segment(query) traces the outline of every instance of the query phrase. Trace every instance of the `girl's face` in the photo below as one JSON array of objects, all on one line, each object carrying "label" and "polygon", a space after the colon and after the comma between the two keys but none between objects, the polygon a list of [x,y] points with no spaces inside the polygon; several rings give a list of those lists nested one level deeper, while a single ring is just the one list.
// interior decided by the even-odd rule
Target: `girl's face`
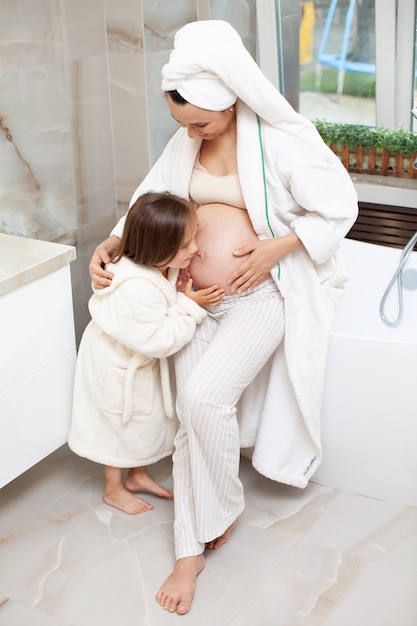
[{"label": "girl's face", "polygon": [[196,214],[187,226],[184,238],[180,248],[177,253],[164,267],[164,269],[170,268],[179,269],[183,269],[188,267],[191,261],[198,250],[196,242],[197,226],[197,218]]},{"label": "girl's face", "polygon": [[204,140],[211,140],[216,138],[221,134],[225,132],[229,126],[235,122],[235,107],[230,107],[224,111],[212,111],[200,108],[190,104],[179,105],[174,103],[168,94],[166,100],[172,116],[182,128],[187,128],[189,138],[201,137]]}]

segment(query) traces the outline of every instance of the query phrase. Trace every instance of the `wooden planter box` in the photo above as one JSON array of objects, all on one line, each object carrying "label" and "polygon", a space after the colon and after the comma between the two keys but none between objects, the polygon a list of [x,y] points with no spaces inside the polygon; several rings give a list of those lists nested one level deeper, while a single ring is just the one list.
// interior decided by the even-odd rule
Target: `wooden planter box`
[{"label": "wooden planter box", "polygon": [[413,164],[417,156],[417,152],[409,155],[404,155],[400,153],[390,153],[385,147],[381,153],[376,154],[374,148],[364,150],[361,146],[354,149],[350,148],[346,145],[339,147],[332,143],[330,146],[334,153],[338,155],[346,169],[353,173],[400,177],[413,179],[417,177],[417,169],[414,169]]}]

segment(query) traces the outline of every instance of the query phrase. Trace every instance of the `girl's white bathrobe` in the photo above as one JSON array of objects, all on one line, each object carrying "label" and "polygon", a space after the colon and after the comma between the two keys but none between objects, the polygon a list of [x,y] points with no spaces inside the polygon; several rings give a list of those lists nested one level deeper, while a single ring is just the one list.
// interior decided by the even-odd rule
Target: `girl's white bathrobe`
[{"label": "girl's white bathrobe", "polygon": [[197,324],[204,319],[206,312],[192,300],[175,289],[178,270],[169,269],[168,280],[158,270],[140,266],[124,256],[119,262],[108,266],[114,277],[109,287],[95,291],[88,304],[92,319],[85,330],[79,348],[75,379],[72,422],[69,435],[69,446],[77,454],[102,464],[121,468],[147,465],[171,454],[177,425],[173,407],[167,357],[181,349],[193,336]]},{"label": "girl's white bathrobe", "polygon": [[[321,407],[327,348],[335,306],[343,293],[346,280],[338,253],[340,242],[357,218],[357,197],[349,175],[333,154],[326,154],[326,145],[319,152],[287,132],[277,128],[258,118],[243,102],[237,100],[237,148],[238,170],[245,203],[254,228],[260,239],[279,237],[294,231],[305,246],[286,256],[271,273],[285,301],[285,340],[258,377],[243,394],[238,409],[242,448],[253,448],[252,463],[259,472],[274,480],[304,488],[322,460],[320,437]],[[186,129],[179,129],[171,139],[160,157],[133,195],[132,204],[140,194],[150,190],[158,191],[167,190],[188,199],[190,178],[201,143],[201,138],[189,139]],[[122,235],[123,217],[111,234]]]}]

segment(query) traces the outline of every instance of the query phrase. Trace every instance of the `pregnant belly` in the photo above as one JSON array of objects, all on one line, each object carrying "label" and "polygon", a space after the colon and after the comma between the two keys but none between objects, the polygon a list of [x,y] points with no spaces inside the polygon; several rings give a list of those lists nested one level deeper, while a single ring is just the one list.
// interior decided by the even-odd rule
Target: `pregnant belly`
[{"label": "pregnant belly", "polygon": [[201,289],[215,284],[225,289],[226,294],[230,294],[230,287],[226,284],[230,276],[245,260],[247,256],[235,257],[232,252],[245,245],[252,243],[258,240],[246,210],[223,204],[204,204],[197,209],[198,221],[197,243],[199,250],[190,265],[189,270],[193,280],[194,289]]}]

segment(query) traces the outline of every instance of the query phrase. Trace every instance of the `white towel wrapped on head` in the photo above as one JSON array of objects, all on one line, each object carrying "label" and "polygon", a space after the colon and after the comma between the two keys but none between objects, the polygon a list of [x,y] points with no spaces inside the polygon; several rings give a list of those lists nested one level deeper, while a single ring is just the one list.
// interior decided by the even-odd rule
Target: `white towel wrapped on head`
[{"label": "white towel wrapped on head", "polygon": [[190,22],[177,32],[174,39],[174,49],[171,53],[169,61],[162,69],[162,90],[167,91],[176,90],[189,103],[200,108],[216,111],[226,110],[238,98],[244,102],[257,114],[275,127],[287,132],[315,149],[330,162],[341,162],[322,140],[314,125],[306,118],[295,111],[288,102],[262,72],[244,45],[239,35],[228,22],[220,20]]}]

